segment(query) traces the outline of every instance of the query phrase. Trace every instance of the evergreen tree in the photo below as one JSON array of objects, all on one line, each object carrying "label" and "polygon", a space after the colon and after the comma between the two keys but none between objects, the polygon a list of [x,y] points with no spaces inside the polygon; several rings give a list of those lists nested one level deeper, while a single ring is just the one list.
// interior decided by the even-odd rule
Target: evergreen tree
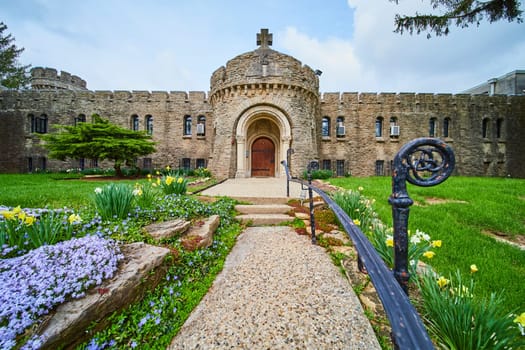
[{"label": "evergreen tree", "polygon": [[0,85],[9,88],[20,88],[25,87],[28,83],[30,78],[27,71],[30,65],[24,66],[20,66],[18,63],[18,57],[23,52],[23,48],[18,49],[14,43],[14,39],[11,34],[4,35],[4,31],[8,28],[3,22],[0,22]]},{"label": "evergreen tree", "polygon": [[121,166],[124,164],[134,166],[134,160],[138,157],[147,155],[155,152],[155,142],[151,141],[151,136],[142,131],[135,131],[120,127],[115,125],[95,114],[93,116],[93,123],[79,123],[75,126],[59,125],[56,127],[61,131],[56,133],[40,135],[38,136],[45,141],[44,146],[49,152],[49,157],[61,160],[66,160],[66,158],[77,159],[83,158],[104,160],[105,159],[114,161],[114,167],[117,176],[122,176]]},{"label": "evergreen tree", "polygon": [[[502,20],[522,22],[520,6],[520,2],[516,0],[492,0],[488,1],[470,0],[429,0],[434,9],[444,12],[440,15],[429,14],[423,15],[418,13],[414,16],[402,16],[398,14],[395,17],[395,28],[394,32],[402,34],[406,31],[412,34],[415,32],[419,34],[423,31],[428,31],[427,38],[431,38],[431,32],[437,36],[446,35],[450,32],[449,26],[454,25],[461,28],[467,27],[471,24],[479,25],[481,21],[486,20],[490,23]],[[400,0],[390,0],[397,4]]]}]

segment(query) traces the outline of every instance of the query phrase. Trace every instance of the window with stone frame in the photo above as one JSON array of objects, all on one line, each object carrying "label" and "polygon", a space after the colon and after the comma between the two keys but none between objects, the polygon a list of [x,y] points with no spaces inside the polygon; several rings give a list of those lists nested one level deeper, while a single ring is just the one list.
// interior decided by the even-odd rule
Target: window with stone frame
[{"label": "window with stone frame", "polygon": [[329,117],[326,116],[322,118],[321,129],[322,138],[323,137],[330,137],[331,121]]},{"label": "window with stone frame", "polygon": [[504,119],[502,118],[498,118],[496,122],[496,137],[499,138],[497,139],[504,138],[504,128],[503,130],[504,123]]},{"label": "window with stone frame", "polygon": [[136,115],[132,115],[131,120],[131,129],[134,131],[138,131],[139,129],[139,117]]},{"label": "window with stone frame", "polygon": [[332,170],[332,164],[330,159],[323,159],[321,164],[322,170]]},{"label": "window with stone frame", "polygon": [[443,137],[447,138],[450,137],[450,133],[451,119],[447,117],[443,119]]},{"label": "window with stone frame", "polygon": [[385,175],[384,170],[384,160],[376,160],[375,165],[375,175],[378,176],[383,176]]},{"label": "window with stone frame", "polygon": [[152,169],[152,158],[143,158],[143,169]]},{"label": "window with stone frame", "polygon": [[206,117],[202,115],[199,115],[197,119],[197,136],[205,136],[206,130]]},{"label": "window with stone frame", "polygon": [[206,159],[201,158],[197,158],[196,161],[196,166],[197,170],[199,168],[206,168]]},{"label": "window with stone frame", "polygon": [[46,114],[41,114],[40,116],[36,117],[33,115],[31,115],[31,132],[44,134],[42,133],[47,133],[48,127],[48,118]]},{"label": "window with stone frame", "polygon": [[397,117],[391,117],[390,120],[390,137],[393,138],[398,138],[400,134],[400,130]]},{"label": "window with stone frame", "polygon": [[336,176],[345,176],[345,160],[336,160]]},{"label": "window with stone frame", "polygon": [[184,115],[183,135],[186,136],[190,136],[192,133],[192,118],[190,115],[186,115],[185,117]]},{"label": "window with stone frame", "polygon": [[152,135],[153,133],[153,117],[150,115],[146,115],[145,119],[146,131],[148,135]]},{"label": "window with stone frame", "polygon": [[336,137],[341,138],[345,137],[346,136],[346,132],[344,120],[344,117],[340,116],[336,118]]},{"label": "window with stone frame", "polygon": [[382,137],[383,133],[383,118],[381,117],[377,117],[375,123],[375,137]]},{"label": "window with stone frame", "polygon": [[191,159],[189,158],[182,158],[181,162],[181,166],[180,166],[182,169],[189,170],[191,169]]},{"label": "window with stone frame", "polygon": [[487,138],[489,137],[490,119],[488,118],[484,118],[482,121],[482,136],[483,138]]},{"label": "window with stone frame", "polygon": [[77,126],[80,122],[84,122],[84,123],[86,122],[86,118],[85,114],[79,114],[78,116],[74,118],[74,126]]},{"label": "window with stone frame", "polygon": [[429,123],[429,137],[437,137],[437,119],[435,118],[430,118]]}]

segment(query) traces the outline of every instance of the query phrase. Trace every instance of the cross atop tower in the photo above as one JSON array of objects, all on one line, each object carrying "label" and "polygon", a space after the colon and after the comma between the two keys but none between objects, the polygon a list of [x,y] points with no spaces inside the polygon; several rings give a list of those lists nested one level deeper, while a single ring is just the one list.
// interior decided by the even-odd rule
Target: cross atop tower
[{"label": "cross atop tower", "polygon": [[272,40],[273,34],[269,33],[267,29],[261,29],[261,32],[257,34],[256,39],[257,39],[256,44],[261,46],[259,47],[263,48],[270,48],[268,47],[272,45]]}]

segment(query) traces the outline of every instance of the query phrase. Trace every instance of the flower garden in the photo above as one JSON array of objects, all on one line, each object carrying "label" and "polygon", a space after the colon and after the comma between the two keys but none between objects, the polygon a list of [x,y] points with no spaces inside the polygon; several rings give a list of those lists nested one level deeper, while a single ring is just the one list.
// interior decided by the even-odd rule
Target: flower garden
[{"label": "flower garden", "polygon": [[[488,291],[478,288],[478,271],[486,266],[488,270],[494,262],[483,264],[468,264],[468,273],[463,273],[457,266],[455,271],[445,275],[432,268],[434,257],[440,256],[440,249],[447,249],[447,240],[431,239],[430,235],[416,228],[412,233],[409,229],[409,245],[408,256],[412,287],[417,290],[417,297],[413,301],[420,313],[435,344],[441,349],[520,349],[525,347],[525,312],[523,312],[523,275],[518,278],[521,289],[515,291],[522,304],[508,306],[505,297],[510,295],[503,290],[493,289]],[[376,200],[365,197],[362,193],[364,189],[359,184],[358,178],[352,186],[345,180],[334,179],[332,182],[351,189],[334,193],[334,200],[348,214],[367,236],[388,267],[393,268],[393,245],[392,228],[382,222],[374,207]],[[462,259],[457,253],[456,262],[461,263]],[[516,255],[516,249],[509,247],[509,251]],[[472,249],[468,255],[474,255]],[[420,260],[424,260],[424,264],[419,264]]]},{"label": "flower garden", "polygon": [[[14,176],[0,175],[0,183],[7,181],[2,188],[9,189],[1,196],[10,206],[0,208],[0,303],[0,349],[39,349],[42,342],[36,331],[44,318],[64,301],[80,298],[114,275],[123,256],[119,245],[134,242],[144,242],[168,247],[172,252],[166,262],[166,275],[157,287],[147,292],[143,299],[110,316],[108,326],[99,331],[95,324],[86,332],[87,338],[77,349],[141,348],[166,348],[191,312],[205,294],[219,271],[241,228],[234,220],[234,201],[226,198],[203,202],[186,193],[192,185],[187,177],[170,169],[163,169],[138,181],[101,182],[76,180],[58,181],[46,175],[19,175],[20,185],[13,185]],[[412,287],[419,291],[414,301],[436,345],[444,349],[518,349],[525,346],[525,320],[523,290],[523,252],[498,245],[498,253],[485,257],[495,244],[491,239],[486,246],[470,236],[449,217],[445,229],[456,233],[448,236],[433,218],[431,227],[417,218],[432,216],[414,212],[411,216],[409,255]],[[335,193],[334,198],[368,237],[388,266],[393,265],[393,246],[392,229],[388,226],[389,206],[380,202],[389,184],[376,179],[331,179],[334,183],[354,180],[357,185],[343,183],[344,187],[356,189]],[[177,238],[154,242],[142,229],[145,225],[180,217],[195,222],[214,214],[220,215],[221,223],[210,248],[195,250],[186,249]],[[47,204],[52,199],[37,192],[25,196],[26,189],[56,189],[56,197],[66,197],[70,205],[30,207],[36,198]],[[524,198],[524,182],[511,182],[512,191],[495,180],[487,180],[498,193],[509,192],[509,198]],[[476,212],[478,226],[493,227],[494,223],[485,221],[484,214],[491,212],[483,195],[477,194],[484,206]],[[515,221],[523,220],[525,213],[519,210],[512,212],[505,210],[512,222],[504,223],[510,232],[520,232],[520,226],[512,226]],[[445,211],[449,215],[456,212],[463,218],[468,218],[456,202]],[[493,275],[499,278],[501,289],[491,289]],[[10,202],[10,192],[17,192],[20,205]],[[415,200],[423,203],[426,195],[415,193]],[[514,208],[521,208],[511,199],[505,198]],[[468,193],[474,192],[466,184],[460,183]],[[460,198],[474,203],[474,197]],[[508,282],[504,270],[511,270]],[[365,198],[365,192],[378,199]],[[413,207],[416,212],[428,207]],[[430,268],[421,269],[421,261]]]},{"label": "flower garden", "polygon": [[[93,182],[89,194],[89,204],[75,209],[66,207],[58,208],[23,209],[19,206],[0,208],[0,277],[3,282],[0,287],[0,349],[39,349],[43,339],[35,332],[44,318],[58,305],[68,300],[80,298],[107,279],[113,277],[123,256],[119,248],[121,244],[142,241],[167,247],[173,252],[166,262],[167,269],[165,277],[155,289],[149,291],[144,299],[109,317],[110,326],[99,332],[88,330],[89,340],[77,347],[82,349],[137,348],[166,348],[191,311],[205,294],[222,265],[241,228],[233,219],[233,200],[223,198],[208,204],[186,194],[189,183],[186,177],[168,168],[133,184],[126,182],[111,183]],[[155,242],[140,229],[149,223],[177,218],[195,221],[214,214],[220,215],[221,222],[210,248],[193,251],[185,249],[178,238]]]}]

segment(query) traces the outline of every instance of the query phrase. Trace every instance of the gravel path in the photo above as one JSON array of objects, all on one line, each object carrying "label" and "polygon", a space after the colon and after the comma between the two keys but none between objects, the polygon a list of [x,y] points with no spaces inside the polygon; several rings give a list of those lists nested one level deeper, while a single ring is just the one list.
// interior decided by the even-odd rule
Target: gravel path
[{"label": "gravel path", "polygon": [[348,282],[333,264],[323,248],[311,244],[308,237],[297,235],[290,227],[250,227],[241,235],[225,263],[224,269],[218,276],[209,292],[190,316],[168,349],[380,349],[372,329],[353,290]]}]

